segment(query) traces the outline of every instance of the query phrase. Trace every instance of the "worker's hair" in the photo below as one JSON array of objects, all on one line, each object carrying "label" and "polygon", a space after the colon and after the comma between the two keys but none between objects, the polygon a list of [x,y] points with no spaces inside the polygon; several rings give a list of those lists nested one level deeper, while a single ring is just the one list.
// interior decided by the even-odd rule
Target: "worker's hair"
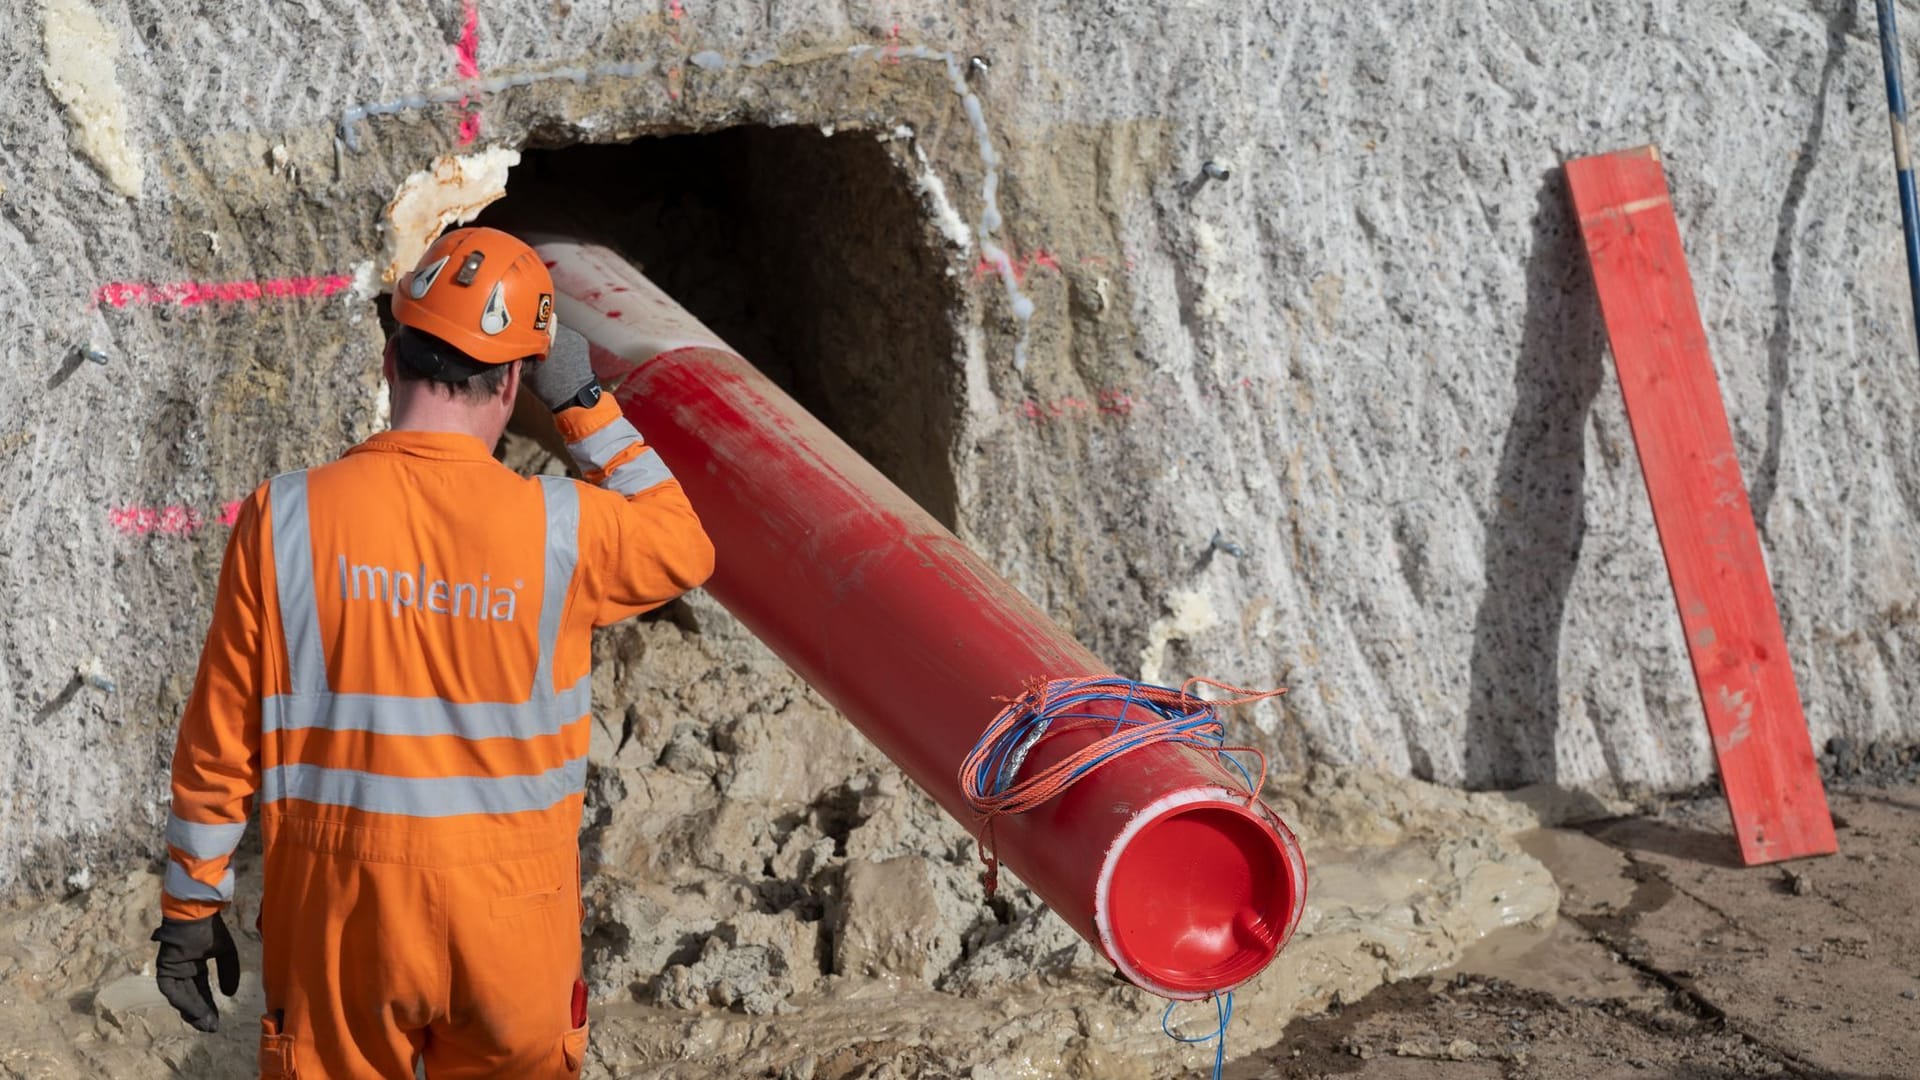
[{"label": "worker's hair", "polygon": [[394,367],[398,381],[409,383],[423,382],[446,391],[450,397],[479,402],[500,394],[510,371],[520,364],[520,360],[489,366],[462,381],[449,381],[423,374],[397,355],[396,342],[401,335],[411,333],[424,337],[429,336],[404,327],[388,341],[387,351],[394,356]]},{"label": "worker's hair", "polygon": [[510,370],[520,364],[520,359],[503,364],[492,366],[460,382],[449,382],[428,377],[415,372],[404,363],[396,364],[396,370],[403,382],[425,382],[447,391],[449,396],[479,402],[498,395],[505,383]]}]

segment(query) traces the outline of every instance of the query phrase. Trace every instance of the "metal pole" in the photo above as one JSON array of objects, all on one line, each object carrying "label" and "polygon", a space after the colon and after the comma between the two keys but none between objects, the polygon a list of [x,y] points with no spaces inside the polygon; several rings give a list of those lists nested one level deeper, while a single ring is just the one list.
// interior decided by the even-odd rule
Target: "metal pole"
[{"label": "metal pole", "polygon": [[[717,549],[717,569],[707,589],[959,820],[971,821],[957,778],[959,766],[1004,703],[1039,678],[1106,674],[1107,668],[857,454],[621,258],[602,247],[556,240],[536,245],[552,268],[561,319],[589,338],[596,372],[683,485]],[[1164,997],[1194,999],[1231,989],[1267,966],[1300,919],[1306,884],[1300,849],[1285,827],[1257,812],[1213,759],[1189,746],[1164,743],[1129,752],[1032,811],[996,820],[993,842],[1004,864],[1135,983]],[[1045,737],[1028,762],[1041,768],[1098,738],[1085,728]]]},{"label": "metal pole", "polygon": [[1907,107],[1904,91],[1895,3],[1891,0],[1876,0],[1881,48],[1890,113],[1891,127],[1901,206],[1911,297],[1916,329],[1916,341],[1920,343],[1920,195],[1916,195],[1916,186],[1907,132]]}]

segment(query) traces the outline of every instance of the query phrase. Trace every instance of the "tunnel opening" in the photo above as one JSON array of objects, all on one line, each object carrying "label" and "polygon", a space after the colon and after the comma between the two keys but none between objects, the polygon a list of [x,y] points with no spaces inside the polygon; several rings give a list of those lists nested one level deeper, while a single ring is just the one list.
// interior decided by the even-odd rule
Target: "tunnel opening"
[{"label": "tunnel opening", "polygon": [[955,525],[957,497],[952,452],[961,397],[952,311],[959,303],[957,284],[892,144],[860,131],[831,134],[809,127],[741,126],[708,133],[646,137],[625,144],[574,145],[528,150],[510,175],[507,197],[487,209],[477,223],[517,231],[542,231],[603,244],[621,253],[945,525]]}]

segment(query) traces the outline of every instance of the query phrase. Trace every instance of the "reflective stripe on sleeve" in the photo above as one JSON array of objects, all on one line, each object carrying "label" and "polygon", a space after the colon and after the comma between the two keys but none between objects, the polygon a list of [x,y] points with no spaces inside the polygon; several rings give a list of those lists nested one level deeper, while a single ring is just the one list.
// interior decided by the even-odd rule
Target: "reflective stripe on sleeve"
[{"label": "reflective stripe on sleeve", "polygon": [[170,814],[164,835],[165,843],[195,859],[212,859],[229,855],[237,848],[245,829],[245,822],[211,824],[190,822]]},{"label": "reflective stripe on sleeve", "polygon": [[619,452],[641,437],[636,428],[623,416],[575,442],[567,444],[570,455],[583,474],[604,470]]},{"label": "reflective stripe on sleeve", "polygon": [[228,902],[232,900],[234,888],[234,872],[229,868],[224,874],[218,886],[211,886],[192,878],[180,864],[169,860],[162,888],[166,894],[183,901]]},{"label": "reflective stripe on sleeve", "polygon": [[262,803],[294,799],[376,813],[432,818],[479,813],[506,814],[546,809],[583,790],[588,760],[582,756],[544,773],[495,777],[473,776],[410,778],[302,764],[285,764],[265,770],[261,791]]},{"label": "reflective stripe on sleeve", "polygon": [[639,456],[624,463],[607,476],[603,483],[605,487],[624,496],[631,496],[673,478],[671,472],[656,452],[650,448]]},{"label": "reflective stripe on sleeve", "polygon": [[314,577],[314,565],[307,510],[307,477],[305,471],[278,475],[271,481],[270,494],[275,572],[280,614],[287,647],[291,692],[296,695],[313,694],[327,690],[327,673],[323,650]]},{"label": "reflective stripe on sleeve", "polygon": [[417,736],[454,736],[467,739],[509,738],[522,740],[553,735],[591,710],[591,678],[585,675],[571,687],[552,697],[550,707],[529,708],[528,704],[500,702],[456,703],[441,699],[326,692],[305,697],[274,695],[263,699],[262,732],[315,728],[336,731],[363,731],[380,735]]}]

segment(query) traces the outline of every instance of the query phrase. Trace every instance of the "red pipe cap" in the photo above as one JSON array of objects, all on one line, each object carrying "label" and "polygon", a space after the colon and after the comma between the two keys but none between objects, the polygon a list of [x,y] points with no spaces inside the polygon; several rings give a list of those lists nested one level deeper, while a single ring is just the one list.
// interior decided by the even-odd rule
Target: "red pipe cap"
[{"label": "red pipe cap", "polygon": [[1096,921],[1102,943],[1122,974],[1142,987],[1168,998],[1197,999],[1233,988],[1263,971],[1290,937],[1303,911],[1306,887],[1304,861],[1296,840],[1280,823],[1255,812],[1225,791],[1187,790],[1168,797],[1144,809],[1125,828],[1108,855],[1098,886]]}]

